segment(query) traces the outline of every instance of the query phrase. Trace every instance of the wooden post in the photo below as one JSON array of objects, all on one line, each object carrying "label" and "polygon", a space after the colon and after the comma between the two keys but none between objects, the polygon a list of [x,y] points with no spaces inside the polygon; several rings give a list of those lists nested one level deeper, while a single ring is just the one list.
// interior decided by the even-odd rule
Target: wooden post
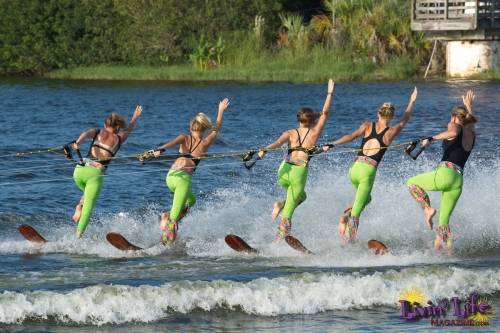
[{"label": "wooden post", "polygon": [[435,39],[434,42],[433,50],[432,51],[429,62],[426,69],[424,76],[424,78],[425,80],[427,76],[430,68],[431,66],[432,60],[434,56],[437,45],[437,39]]}]

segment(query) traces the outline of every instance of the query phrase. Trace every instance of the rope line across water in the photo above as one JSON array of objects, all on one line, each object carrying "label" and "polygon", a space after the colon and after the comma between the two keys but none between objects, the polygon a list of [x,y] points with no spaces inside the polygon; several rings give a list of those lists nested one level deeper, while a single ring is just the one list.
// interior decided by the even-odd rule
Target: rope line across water
[{"label": "rope line across water", "polygon": [[[72,180],[72,177],[65,177],[63,178],[57,178],[38,180],[28,181],[6,182],[0,183],[0,186],[4,186],[20,184],[32,184],[43,183]],[[202,157],[201,159],[208,160],[213,160],[218,158],[241,157],[245,152],[231,152],[229,153],[214,154]],[[118,177],[131,174],[164,172],[164,169],[159,169],[155,170],[142,170],[109,175],[104,173],[101,177]],[[232,162],[216,163],[201,165],[197,168],[208,168],[229,165],[242,164],[241,160]],[[324,153],[327,154],[345,154],[359,151],[362,149],[356,148],[351,148],[344,150],[332,150]],[[396,144],[381,149],[391,150],[405,146],[412,142],[412,141]],[[155,160],[148,162],[158,164],[175,161],[178,157],[170,159]],[[11,174],[0,173],[0,176],[11,176],[25,173],[21,169],[17,169]],[[128,163],[124,163],[124,165],[144,164],[144,162],[135,160]],[[267,150],[270,152],[280,151],[286,151],[287,148],[279,147],[279,148]],[[281,160],[283,157],[273,158],[269,157],[262,161],[270,161]],[[68,163],[74,164],[67,160],[65,167],[69,166]],[[62,168],[53,168],[52,170],[63,169]],[[32,170],[33,166],[25,169]],[[132,157],[136,157],[138,155],[132,155]],[[40,170],[40,167],[35,167],[39,170]],[[320,147],[323,145],[319,145],[316,147]],[[131,158],[128,155],[126,158]],[[120,157],[124,159],[125,157]]]}]

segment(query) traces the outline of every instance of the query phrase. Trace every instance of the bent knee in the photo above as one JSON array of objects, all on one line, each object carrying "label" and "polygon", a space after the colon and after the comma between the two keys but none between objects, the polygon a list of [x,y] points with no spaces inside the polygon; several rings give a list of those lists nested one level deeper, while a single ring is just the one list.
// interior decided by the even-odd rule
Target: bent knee
[{"label": "bent knee", "polygon": [[413,177],[407,180],[409,181],[406,182],[406,186],[409,187],[413,185],[416,185],[415,177]]}]

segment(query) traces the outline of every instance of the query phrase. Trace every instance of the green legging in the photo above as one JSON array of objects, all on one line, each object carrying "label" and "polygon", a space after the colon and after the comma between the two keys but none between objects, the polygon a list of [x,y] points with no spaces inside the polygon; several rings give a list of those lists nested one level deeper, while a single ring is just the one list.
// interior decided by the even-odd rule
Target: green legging
[{"label": "green legging", "polygon": [[462,192],[463,176],[451,168],[445,167],[439,167],[431,172],[421,174],[411,178],[408,180],[407,185],[413,197],[420,203],[423,208],[430,206],[430,201],[426,191],[441,191],[442,195],[440,207],[439,225],[448,226],[450,217]]},{"label": "green legging", "polygon": [[104,179],[104,171],[105,170],[88,166],[83,166],[77,165],[74,170],[73,178],[76,184],[83,193],[84,199],[80,217],[77,228],[77,231],[81,234],[84,232],[89,222],[92,212],[100,193]]},{"label": "green legging", "polygon": [[306,185],[308,170],[307,166],[297,166],[283,161],[278,171],[278,181],[281,186],[287,190],[286,201],[281,213],[281,218],[291,220],[294,211],[299,204],[306,200],[305,184]]},{"label": "green legging", "polygon": [[171,208],[170,213],[170,221],[178,221],[181,214],[186,205],[186,204],[190,207],[194,205],[196,201],[196,199],[190,191],[193,176],[182,170],[170,170],[167,175],[166,179],[166,183],[171,192],[174,194]]},{"label": "green legging", "polygon": [[351,216],[359,218],[362,212],[366,206],[370,203],[371,199],[371,193],[375,179],[377,168],[374,166],[366,163],[358,162],[354,162],[349,171],[349,177],[351,182],[357,190],[350,214]]}]

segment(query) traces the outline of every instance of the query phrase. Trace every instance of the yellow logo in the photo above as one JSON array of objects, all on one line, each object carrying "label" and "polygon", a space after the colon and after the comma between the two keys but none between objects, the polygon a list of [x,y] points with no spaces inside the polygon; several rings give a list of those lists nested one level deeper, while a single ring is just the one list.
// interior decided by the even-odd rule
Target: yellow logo
[{"label": "yellow logo", "polygon": [[413,305],[413,304],[417,303],[419,305],[425,305],[426,303],[427,298],[423,291],[417,288],[408,288],[403,290],[398,301],[400,300],[404,300]]},{"label": "yellow logo", "polygon": [[486,298],[479,298],[477,302],[480,304],[486,304],[490,307],[484,312],[477,312],[470,315],[467,318],[479,323],[486,323],[490,321],[492,319],[494,311],[493,310],[493,302],[490,300]]}]

